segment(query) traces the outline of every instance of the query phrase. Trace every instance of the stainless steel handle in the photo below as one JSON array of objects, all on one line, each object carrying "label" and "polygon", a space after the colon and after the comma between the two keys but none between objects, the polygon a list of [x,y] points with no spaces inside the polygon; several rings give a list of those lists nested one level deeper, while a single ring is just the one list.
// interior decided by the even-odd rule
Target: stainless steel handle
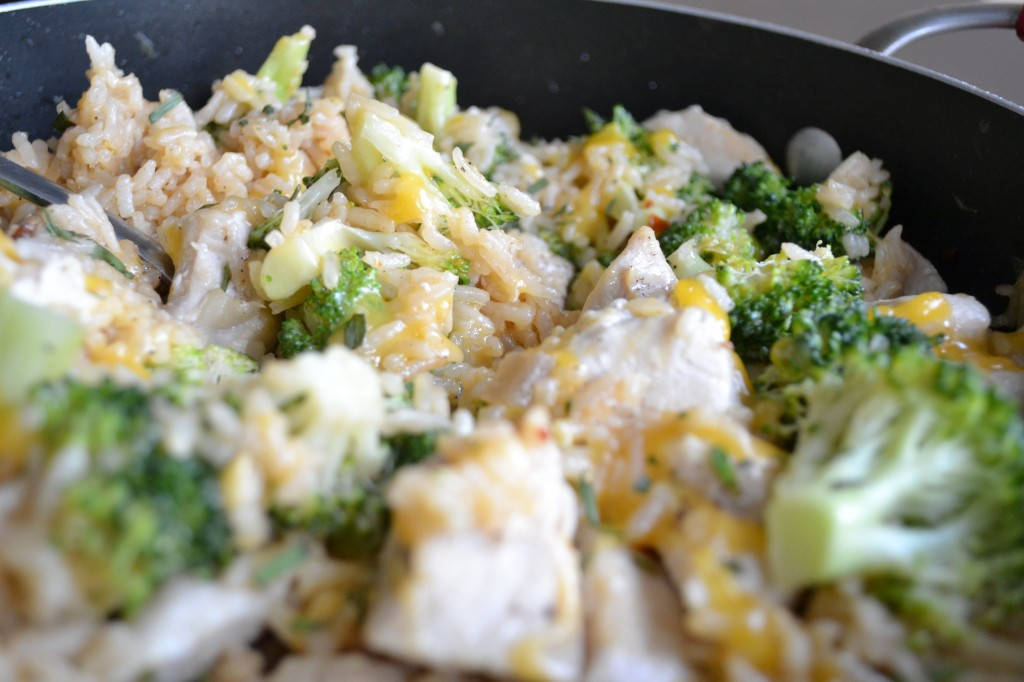
[{"label": "stainless steel handle", "polygon": [[[68,191],[43,177],[0,155],[0,187],[5,189],[30,202],[42,206],[67,203],[69,196]],[[111,212],[105,213],[111,222],[116,238],[130,240],[136,244],[141,258],[155,268],[160,277],[158,292],[163,296],[172,281],[174,272],[173,262],[158,241],[125,222]]]},{"label": "stainless steel handle", "polygon": [[1024,3],[974,3],[970,4],[944,6],[916,12],[902,16],[862,37],[857,44],[885,55],[890,55],[905,46],[924,37],[945,32],[976,28],[1015,28],[1018,36],[1024,41]]}]

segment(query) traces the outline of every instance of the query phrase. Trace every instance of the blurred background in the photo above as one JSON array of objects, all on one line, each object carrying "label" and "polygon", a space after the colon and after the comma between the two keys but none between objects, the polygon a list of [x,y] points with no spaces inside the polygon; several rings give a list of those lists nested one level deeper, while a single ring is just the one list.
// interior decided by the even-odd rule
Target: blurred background
[{"label": "blurred background", "polygon": [[[944,34],[930,37],[902,49],[895,56],[968,82],[1024,106],[1024,43],[1017,38],[1013,30],[988,29]],[[753,18],[852,43],[873,29],[892,19],[913,11],[938,6],[949,2],[920,0],[660,0],[669,4],[676,4]]]}]

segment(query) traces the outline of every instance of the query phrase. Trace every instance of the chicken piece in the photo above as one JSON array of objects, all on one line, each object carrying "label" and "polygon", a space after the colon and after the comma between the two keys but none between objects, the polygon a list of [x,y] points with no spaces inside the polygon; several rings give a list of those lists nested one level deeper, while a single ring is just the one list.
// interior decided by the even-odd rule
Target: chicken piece
[{"label": "chicken piece", "polygon": [[726,120],[707,114],[699,105],[692,105],[684,110],[674,112],[660,111],[643,123],[644,128],[654,131],[664,129],[672,131],[681,139],[698,150],[706,163],[708,176],[715,184],[720,185],[742,164],[763,161],[774,167],[763,147],[748,135],[738,132]]},{"label": "chicken piece", "polygon": [[635,231],[623,250],[602,273],[583,306],[583,312],[605,308],[613,301],[620,298],[631,299],[667,296],[678,281],[663,253],[654,232],[650,227],[645,226]]},{"label": "chicken piece", "polygon": [[168,583],[134,623],[108,626],[80,654],[81,666],[99,679],[126,682],[145,675],[148,680],[173,682],[194,679],[210,666],[220,652],[244,643],[256,635],[274,600],[279,596],[276,591],[257,591],[238,585],[184,578]]},{"label": "chicken piece", "polygon": [[577,520],[576,496],[563,478],[558,451],[551,442],[546,418],[536,412],[527,414],[517,434],[505,421],[485,425],[469,436],[442,440],[439,455],[428,463],[404,469],[396,476],[387,496],[394,523],[382,573],[385,583],[364,630],[367,644],[375,651],[424,665],[526,679],[578,680],[582,663],[582,616],[579,560],[572,543]]},{"label": "chicken piece", "polygon": [[333,656],[292,655],[284,659],[267,679],[267,682],[333,682],[337,681],[354,682],[402,682],[409,678],[409,671],[400,665],[378,660],[360,653],[350,653]]},{"label": "chicken piece", "polygon": [[619,300],[604,309],[585,312],[571,328],[554,333],[540,347],[511,353],[499,364],[493,381],[482,391],[483,400],[515,411],[533,404],[544,404],[553,412],[589,423],[616,424],[651,419],[667,412],[681,412],[701,405],[715,411],[729,411],[740,407],[740,397],[746,389],[723,324],[710,312],[695,305],[678,310],[654,298],[628,302]]},{"label": "chicken piece", "polygon": [[902,226],[895,226],[877,243],[873,265],[870,269],[865,268],[863,281],[865,301],[875,301],[919,294],[932,291],[947,292],[947,287],[935,267],[923,256],[906,242],[902,240]]},{"label": "chicken piece", "polygon": [[589,647],[589,658],[585,678],[586,682],[613,682],[627,679],[636,682],[678,682],[694,679],[684,656],[683,616],[679,599],[657,567],[642,569],[625,546],[603,535],[594,544],[585,568],[584,593],[587,606],[587,631]]},{"label": "chicken piece", "polygon": [[184,249],[168,295],[167,311],[180,320],[194,325],[206,333],[208,342],[225,346],[254,357],[262,356],[272,346],[277,330],[277,324],[272,314],[256,292],[249,278],[247,241],[250,227],[245,211],[208,208],[194,213],[186,219],[183,230]]}]

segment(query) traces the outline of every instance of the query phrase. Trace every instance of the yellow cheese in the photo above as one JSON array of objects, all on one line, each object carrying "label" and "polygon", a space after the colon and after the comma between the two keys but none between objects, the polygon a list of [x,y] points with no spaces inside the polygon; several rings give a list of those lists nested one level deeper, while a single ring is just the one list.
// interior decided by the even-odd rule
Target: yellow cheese
[{"label": "yellow cheese", "polygon": [[[928,292],[914,297],[906,301],[893,305],[878,305],[873,310],[873,314],[906,319],[927,334],[942,334],[946,337],[935,349],[935,355],[956,362],[968,363],[984,371],[1020,371],[1021,369],[1011,358],[1003,357],[1003,353],[993,353],[987,332],[978,337],[970,337],[958,332],[954,324],[952,307],[942,293]],[[994,343],[1004,344],[1012,348],[1015,341],[1003,338]]]},{"label": "yellow cheese", "polygon": [[383,203],[384,213],[396,223],[418,223],[422,221],[428,205],[424,194],[426,188],[422,179],[414,175],[402,175],[394,183],[394,197]]},{"label": "yellow cheese", "polygon": [[725,339],[729,339],[731,330],[728,316],[715,299],[707,290],[699,278],[687,278],[679,281],[673,291],[672,298],[675,304],[681,308],[693,306],[698,307],[710,313],[720,325]]}]

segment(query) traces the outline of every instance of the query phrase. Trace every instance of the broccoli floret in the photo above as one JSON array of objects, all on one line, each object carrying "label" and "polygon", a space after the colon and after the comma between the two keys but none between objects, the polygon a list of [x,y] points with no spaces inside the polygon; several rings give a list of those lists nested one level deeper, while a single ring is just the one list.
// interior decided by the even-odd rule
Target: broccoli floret
[{"label": "broccoli floret", "polygon": [[71,447],[81,448],[88,452],[105,455],[116,454],[126,457],[137,451],[143,451],[151,447],[156,438],[154,425],[150,419],[148,396],[141,388],[123,387],[108,379],[93,386],[71,379],[40,385],[30,396],[29,404],[41,412],[41,436],[48,451],[55,452]]},{"label": "broccoli floret", "polygon": [[422,129],[434,135],[440,134],[445,124],[457,110],[457,80],[451,72],[440,68],[430,63],[424,63],[419,72],[419,90],[416,105],[416,119]]},{"label": "broccoli floret", "polygon": [[810,258],[791,258],[779,253],[748,268],[723,267],[718,272],[718,280],[727,290],[734,303],[729,315],[732,331],[732,340],[738,354],[747,362],[766,363],[769,359],[772,346],[780,339],[791,334],[795,320],[802,318],[813,324],[817,319],[829,314],[842,313],[852,305],[860,304],[862,293],[860,271],[844,256],[834,257],[825,249],[819,249]]},{"label": "broccoli floret", "polygon": [[160,433],[152,412],[152,398],[140,388],[119,386],[109,379],[92,386],[70,379],[41,386],[30,397],[31,405],[41,410],[40,441],[50,455],[71,448],[85,452],[90,457],[90,471],[63,489],[51,526],[55,544],[64,551],[85,593],[104,612],[121,611],[130,616],[137,611],[167,578],[183,572],[209,576],[223,566],[232,554],[232,537],[221,503],[217,473],[210,464],[196,457],[171,457],[162,450]]},{"label": "broccoli floret", "polygon": [[592,135],[600,134],[610,126],[614,127],[617,133],[629,141],[642,160],[649,162],[655,158],[650,139],[650,133],[638,123],[629,111],[621,105],[613,106],[611,121],[607,121],[593,110],[584,109],[584,117]]},{"label": "broccoli floret", "polygon": [[55,542],[63,549],[90,599],[105,611],[120,610],[129,616],[135,613],[166,579],[183,572],[203,576],[214,575],[231,558],[232,542],[230,527],[222,509],[217,475],[212,466],[197,457],[175,458],[154,449],[136,456],[124,466],[107,471],[96,471],[70,485],[64,492],[53,523]]},{"label": "broccoli floret", "polygon": [[391,66],[381,63],[373,67],[368,78],[374,89],[374,95],[377,99],[386,101],[393,106],[397,107],[402,97],[410,88],[409,76],[401,66]]},{"label": "broccoli floret", "polygon": [[278,353],[287,358],[309,349],[323,350],[336,332],[342,330],[344,343],[351,348],[358,347],[362,342],[365,331],[366,315],[379,308],[382,303],[380,288],[374,269],[362,261],[360,249],[349,247],[338,253],[339,272],[337,284],[330,288],[319,278],[314,278],[310,284],[311,293],[298,308],[294,316],[285,321],[278,337]]},{"label": "broccoli floret", "polygon": [[780,339],[771,349],[771,367],[764,377],[774,383],[793,383],[825,371],[849,352],[867,353],[892,352],[905,347],[915,347],[926,352],[941,341],[941,336],[928,336],[912,323],[902,318],[871,315],[863,304],[855,304],[845,311],[830,312],[819,315],[799,315],[794,318],[789,336]]},{"label": "broccoli floret", "polygon": [[670,256],[686,243],[691,242],[688,246],[702,261],[715,268],[738,261],[755,261],[759,255],[759,249],[752,236],[744,227],[745,215],[733,204],[713,198],[701,204],[682,221],[672,223],[658,235],[659,244],[666,257]]},{"label": "broccoli floret", "polygon": [[287,101],[300,85],[308,63],[306,59],[314,34],[307,26],[300,31],[290,36],[283,36],[277,42],[269,55],[256,74],[257,78],[268,78],[276,84],[276,96],[281,103]]},{"label": "broccoli floret", "polygon": [[683,200],[690,205],[699,205],[713,198],[715,189],[713,184],[708,176],[695,172],[690,175],[688,183],[677,191],[677,197]]},{"label": "broccoli floret", "polygon": [[739,167],[726,182],[723,197],[746,211],[761,210],[765,215],[765,220],[754,228],[754,234],[767,253],[776,253],[784,242],[794,243],[806,249],[815,249],[819,243],[829,246],[835,255],[847,255],[852,245],[856,246],[849,257],[867,256],[868,250],[860,245],[866,244],[867,227],[863,220],[850,227],[830,218],[816,198],[818,186],[794,187],[789,180],[771,170],[762,161]]},{"label": "broccoli floret", "polygon": [[410,464],[414,464],[422,461],[434,454],[437,448],[437,432],[431,431],[423,433],[404,433],[384,438],[383,442],[390,452],[384,468],[384,475],[389,475],[399,468]]},{"label": "broccoli floret", "polygon": [[390,517],[383,493],[384,485],[399,468],[423,461],[436,451],[437,432],[416,433],[401,433],[382,440],[388,454],[384,467],[374,480],[355,488],[346,494],[330,497],[319,497],[309,503],[293,507],[279,507],[272,510],[272,516],[279,531],[299,529],[323,540],[329,553],[337,558],[358,559],[373,555],[382,545],[389,527]]},{"label": "broccoli floret", "polygon": [[942,642],[968,635],[976,628],[996,629],[1019,624],[1024,604],[1024,428],[1015,404],[992,389],[973,368],[939,359],[915,346],[892,353],[851,353],[818,380],[802,383],[801,393],[808,410],[800,424],[795,450],[774,486],[766,511],[768,552],[773,577],[784,590],[816,585],[857,574],[914,627]]},{"label": "broccoli floret", "polygon": [[[487,229],[501,227],[516,220],[517,216],[499,197],[497,189],[480,175],[477,182],[471,182],[448,160],[433,148],[433,137],[393,108],[381,102],[353,96],[346,114],[352,136],[352,157],[363,177],[367,177],[384,161],[391,162],[400,179],[406,176],[419,184],[418,190],[427,203],[434,200],[455,208],[466,207],[471,210],[479,227]],[[473,169],[466,167],[465,172],[472,173]]]},{"label": "broccoli floret", "polygon": [[271,516],[278,531],[301,530],[323,541],[326,549],[334,557],[344,559],[359,559],[373,555],[382,545],[387,533],[390,517],[381,490],[373,484],[353,489],[349,494],[332,497],[319,497],[309,503],[295,507],[279,507],[272,509]]},{"label": "broccoli floret", "polygon": [[32,387],[46,381],[55,379],[68,370],[81,350],[84,336],[82,328],[72,319],[56,312],[21,301],[6,290],[0,290],[0,338],[4,339],[5,351],[0,357],[0,406],[7,404],[16,405]]},{"label": "broccoli floret", "polygon": [[256,373],[259,368],[259,364],[247,355],[226,347],[212,344],[205,346],[179,346],[174,349],[169,366],[174,370],[180,382],[191,385],[219,384],[221,378]]},{"label": "broccoli floret", "polygon": [[[310,217],[317,206],[328,199],[340,185],[342,180],[336,159],[326,163],[323,169],[311,178],[302,179],[306,189],[300,193],[300,188],[296,187],[293,197],[298,199],[300,217],[305,219]],[[247,242],[249,248],[268,248],[265,239],[268,234],[279,227],[283,218],[283,209],[282,207],[261,223],[253,228]]]}]

